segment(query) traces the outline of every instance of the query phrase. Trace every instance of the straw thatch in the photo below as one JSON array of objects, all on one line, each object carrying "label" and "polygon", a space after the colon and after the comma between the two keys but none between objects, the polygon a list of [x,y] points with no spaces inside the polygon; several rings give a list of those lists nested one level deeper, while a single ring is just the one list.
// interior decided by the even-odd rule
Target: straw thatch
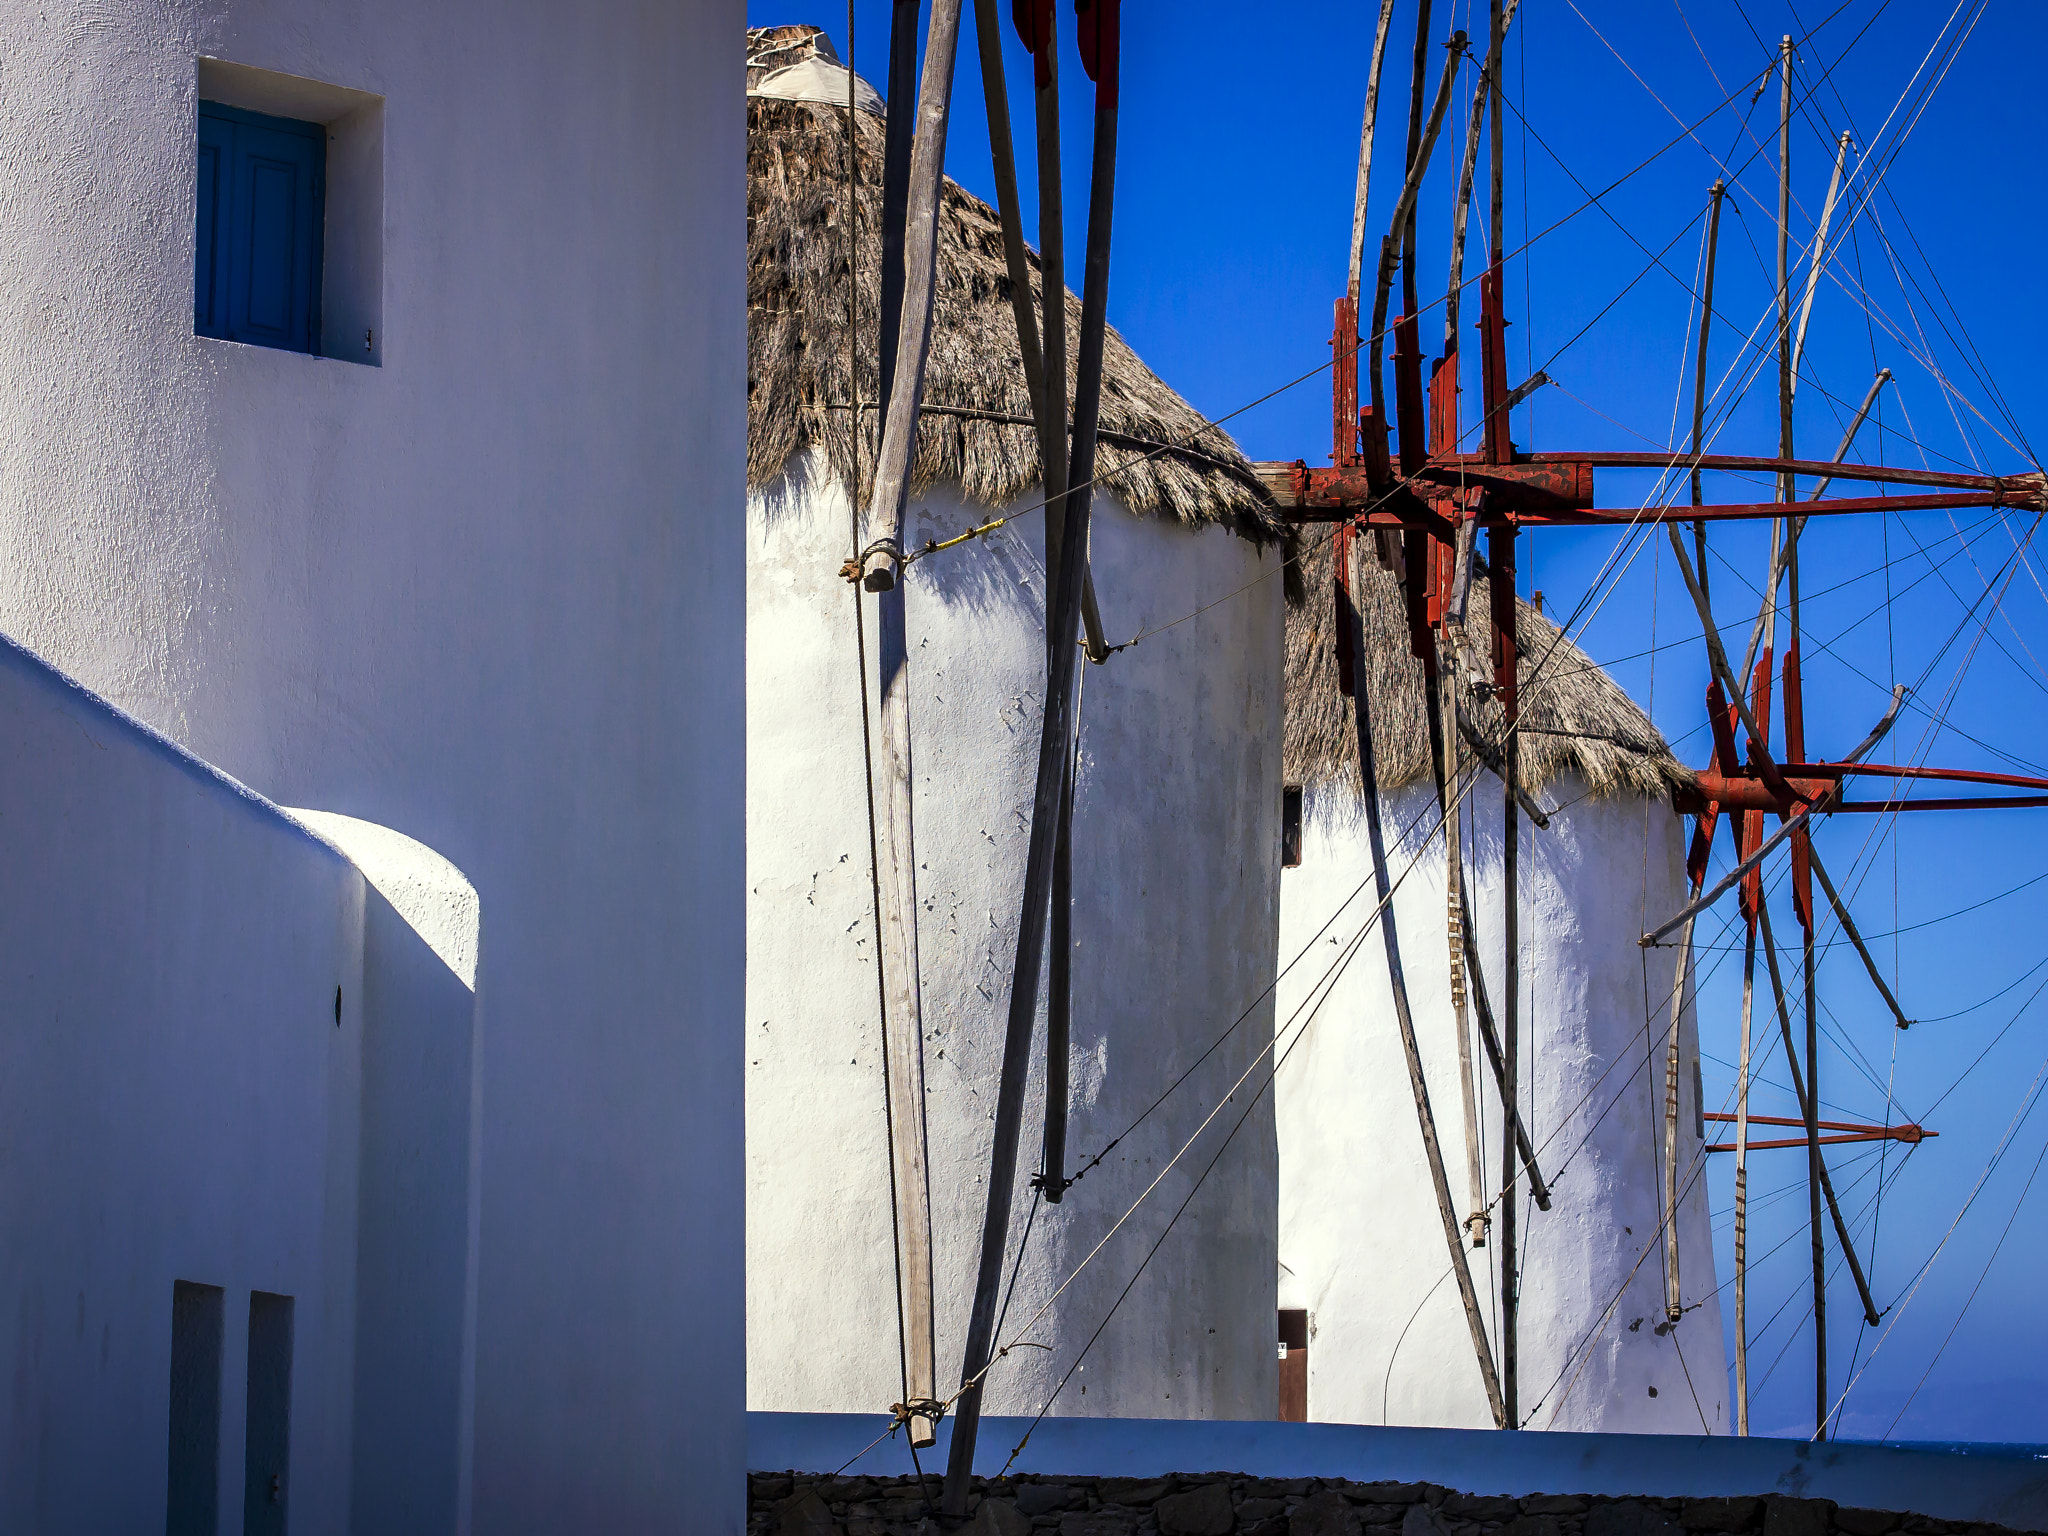
[{"label": "straw thatch", "polygon": [[[1530,604],[1518,598],[1516,630],[1521,653],[1521,775],[1525,788],[1535,792],[1566,771],[1577,773],[1592,794],[1663,795],[1692,781],[1651,722],[1612,679]],[[1360,784],[1351,700],[1340,693],[1334,643],[1333,544],[1326,534],[1304,538],[1300,555],[1307,600],[1289,607],[1286,620],[1286,709],[1284,771],[1288,782],[1314,788],[1338,786],[1356,798]],[[1365,667],[1381,788],[1396,788],[1431,778],[1421,662],[1412,655],[1402,593],[1394,575],[1380,567],[1363,540],[1354,548],[1368,654]],[[1468,691],[1463,705],[1483,741],[1498,741],[1502,726],[1500,705],[1492,699],[1474,700]],[[1483,648],[1492,626],[1488,582],[1474,579],[1467,630]]]},{"label": "straw thatch", "polygon": [[[854,392],[849,383],[846,202],[849,114],[858,176],[858,364],[860,500],[866,501],[878,448],[880,207],[885,124],[879,116],[813,101],[751,97],[749,103],[749,483],[757,488],[776,478],[799,449],[821,447],[844,483],[854,469]],[[913,494],[943,481],[957,483],[974,501],[998,507],[1016,500],[1041,480],[998,216],[948,179],[941,204],[936,314],[912,473]],[[1153,374],[1112,330],[1105,353],[1098,474],[1107,491],[1132,512],[1197,525],[1216,523],[1261,543],[1282,537],[1280,518],[1235,445]],[[749,32],[750,80],[812,52],[820,62],[833,57],[818,28],[784,28]],[[1079,334],[1079,300],[1067,294],[1069,348]]]}]

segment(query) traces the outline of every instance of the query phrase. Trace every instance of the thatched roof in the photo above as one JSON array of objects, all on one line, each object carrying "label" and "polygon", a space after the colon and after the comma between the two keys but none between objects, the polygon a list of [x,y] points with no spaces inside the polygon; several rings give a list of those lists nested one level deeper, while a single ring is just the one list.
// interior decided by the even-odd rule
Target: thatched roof
[{"label": "thatched roof", "polygon": [[[750,96],[748,208],[749,484],[759,487],[774,479],[801,448],[822,447],[844,481],[853,471],[853,391],[849,385],[846,202],[848,111],[819,101]],[[943,189],[936,317],[912,476],[913,494],[939,482],[956,482],[976,501],[997,507],[1017,500],[1040,480],[998,216],[949,179]],[[1217,523],[1260,542],[1280,538],[1283,525],[1238,448],[1152,373],[1112,330],[1106,348],[1098,474],[1109,493],[1133,512],[1195,525]],[[863,502],[878,451],[880,205],[885,122],[864,109],[851,114],[859,186],[857,326]],[[749,31],[750,86],[805,59],[837,62],[818,28],[778,27]],[[1067,293],[1069,348],[1079,338],[1079,299]],[[1076,216],[1086,216],[1079,198],[1069,200]]]},{"label": "thatched roof", "polygon": [[[1648,718],[1612,679],[1529,603],[1518,599],[1516,629],[1521,655],[1521,775],[1526,789],[1538,790],[1566,771],[1576,772],[1593,794],[1660,795],[1692,781]],[[1289,607],[1286,618],[1286,707],[1284,767],[1287,782],[1315,788],[1338,785],[1356,797],[1360,784],[1351,701],[1340,693],[1334,646],[1333,541],[1323,532],[1303,538],[1300,555],[1307,600]],[[1383,790],[1430,778],[1422,665],[1411,653],[1403,599],[1395,576],[1378,565],[1363,541],[1354,547],[1364,575],[1353,579],[1361,591],[1377,766]],[[1502,713],[1496,700],[1475,701],[1467,693],[1465,708],[1483,741],[1499,740]],[[1473,581],[1467,626],[1479,644],[1491,629],[1491,606],[1486,581]]]}]

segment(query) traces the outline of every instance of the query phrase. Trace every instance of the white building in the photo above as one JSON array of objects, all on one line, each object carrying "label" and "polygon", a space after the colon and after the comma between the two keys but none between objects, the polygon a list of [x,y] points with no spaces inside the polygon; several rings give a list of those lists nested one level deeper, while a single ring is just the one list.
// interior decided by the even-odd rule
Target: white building
[{"label": "white building", "polygon": [[[1667,1325],[1661,1228],[1665,1083],[1674,951],[1640,949],[1638,937],[1687,901],[1680,824],[1669,791],[1686,777],[1652,725],[1604,673],[1529,605],[1519,604],[1524,783],[1551,812],[1547,829],[1523,815],[1520,843],[1520,1104],[1553,1200],[1545,1213],[1520,1191],[1519,1413],[1525,1428],[1720,1433],[1728,1420],[1723,1344],[1706,1202],[1694,1024],[1689,995],[1681,1017],[1677,1224],[1683,1320]],[[1307,1417],[1321,1421],[1484,1427],[1493,1423],[1426,1163],[1380,935],[1374,930],[1346,968],[1332,968],[1374,905],[1350,700],[1338,692],[1328,545],[1305,562],[1310,602],[1288,613],[1287,778],[1304,791],[1299,865],[1284,871],[1278,1026],[1283,1050],[1300,1030],[1279,1076],[1281,1308],[1307,1314]],[[1398,935],[1428,1091],[1458,1217],[1470,1213],[1463,1098],[1451,993],[1445,859],[1423,709],[1422,681],[1393,577],[1368,559],[1358,572],[1369,654],[1366,659]],[[1487,991],[1498,1013],[1503,987],[1502,783],[1485,771],[1466,808],[1464,861]],[[1502,1122],[1498,1088],[1478,1039],[1472,1041],[1487,1200],[1500,1193]],[[1466,1249],[1495,1357],[1499,1358],[1498,1243]],[[1490,633],[1485,582],[1474,583],[1470,632]],[[1498,704],[1468,702],[1483,738],[1499,732]]]},{"label": "white building", "polygon": [[[0,93],[0,632],[275,804],[318,808],[364,873],[232,792],[125,804],[120,783],[81,796],[70,842],[20,843],[68,789],[46,772],[63,731],[19,734],[0,766],[10,863],[7,1145],[55,1182],[26,1192],[14,1164],[0,1240],[0,1307],[14,1320],[0,1349],[0,1527],[149,1529],[162,1517],[174,1330],[218,1310],[228,1342],[218,1422],[222,1519],[241,1506],[245,1426],[236,1342],[295,1318],[285,1495],[298,1530],[738,1530],[743,1514],[742,1188],[744,439],[742,9],[737,3],[395,5],[258,0],[131,6],[3,0],[6,90]],[[401,1009],[385,1043],[354,1001],[370,884],[397,834],[450,893],[472,887],[486,934],[471,1005],[448,996],[478,1055],[426,1061]],[[374,1146],[463,1147],[461,1178],[396,1235],[434,1233],[434,1252],[395,1257],[348,1186],[374,1186]],[[432,1500],[353,1458],[407,1428],[398,1400],[445,1438],[375,1452],[426,1456]],[[437,1288],[431,1325],[370,1306],[403,1258]],[[452,1403],[365,1372],[365,1338],[420,1356]],[[311,981],[343,1010],[318,1043],[284,1041]],[[161,745],[125,748],[152,780],[203,771]],[[475,1130],[461,1115],[418,1123],[458,1088]],[[55,1018],[96,1037],[38,1042]],[[74,1248],[37,1247],[62,1219]]]},{"label": "white building", "polygon": [[[885,1412],[902,1395],[853,595],[839,568],[855,547],[844,265],[845,108],[766,95],[749,103],[751,434],[748,590],[748,1393],[753,1408]],[[1003,1340],[1016,1336],[1167,1164],[1269,1042],[1277,908],[1282,582],[1275,524],[1242,458],[1218,436],[1196,453],[1154,451],[1192,436],[1201,420],[1112,336],[1104,404],[1103,491],[1095,500],[1091,564],[1109,641],[1138,643],[1085,670],[1075,824],[1071,1175],[1227,1032],[1223,1045],[1058,1203],[1031,1212],[1044,1079],[1035,1061],[1011,1232],[1012,1253],[1031,1222]],[[1036,454],[994,212],[948,182],[943,209],[938,307],[906,543],[943,540],[999,514],[1015,520],[992,535],[910,565],[907,591],[939,1395],[957,1386],[985,1203],[992,1116],[1016,935],[1046,664]],[[1255,1076],[1071,1285],[987,1380],[988,1412],[1037,1412],[1142,1266],[1142,1274],[1058,1399],[1055,1412],[1150,1417],[1271,1417],[1274,1398],[1274,1149],[1270,1101]],[[861,159],[861,399],[872,406],[882,118],[863,110],[855,121]],[[753,88],[845,99],[845,75],[825,56]],[[1241,1116],[1244,1125],[1162,1244],[1169,1222]],[[872,409],[862,418],[861,475],[872,473],[878,428]],[[788,28],[762,40],[791,52]]]}]

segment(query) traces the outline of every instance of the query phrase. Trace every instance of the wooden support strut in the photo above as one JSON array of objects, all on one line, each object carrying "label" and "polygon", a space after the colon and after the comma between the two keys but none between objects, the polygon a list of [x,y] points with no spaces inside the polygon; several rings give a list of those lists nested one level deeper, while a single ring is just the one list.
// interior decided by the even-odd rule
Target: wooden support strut
[{"label": "wooden support strut", "polygon": [[1045,700],[1017,945],[995,1118],[987,1201],[942,1502],[943,1516],[954,1522],[965,1517],[979,1423],[983,1378],[991,1362],[1037,996],[1039,968],[1044,956],[1057,815],[1072,744],[1072,708],[1080,582],[1090,514],[1105,340],[1117,127],[1118,0],[1090,0],[1079,25],[1083,63],[1097,83],[1093,158],[1073,439],[1055,603],[1047,624],[1054,638]]},{"label": "wooden support strut", "polygon": [[[1370,688],[1360,687],[1354,692],[1354,709],[1364,805],[1378,904],[1378,921],[1386,953],[1395,1012],[1436,1201],[1488,1402],[1496,1427],[1506,1427],[1508,1422],[1485,1325],[1467,1261],[1433,1118],[1402,967],[1382,825],[1371,722]],[[1364,655],[1363,624],[1354,602],[1350,616],[1355,654]]]},{"label": "wooden support strut", "polygon": [[[878,584],[871,574],[865,587],[877,592],[879,711],[883,772],[875,831],[885,1009],[884,1045],[907,1410],[936,1397],[932,1243],[924,1091],[907,632],[903,583]],[[883,434],[870,509],[870,550],[878,528],[893,545],[900,527],[909,458],[923,387],[936,261],[935,211],[960,0],[935,0],[922,92],[913,96],[916,5],[899,3],[892,14],[891,98],[927,116],[927,130],[911,135],[912,113],[892,111],[885,155],[882,293]],[[936,1436],[931,1412],[907,1414],[912,1445],[929,1445]]]}]

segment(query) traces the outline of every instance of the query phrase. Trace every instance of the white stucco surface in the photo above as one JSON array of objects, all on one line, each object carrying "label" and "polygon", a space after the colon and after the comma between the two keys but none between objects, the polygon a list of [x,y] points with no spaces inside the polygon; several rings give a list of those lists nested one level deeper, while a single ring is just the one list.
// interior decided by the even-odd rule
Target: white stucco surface
[{"label": "white stucco surface", "polygon": [[[1701,1434],[1726,1428],[1726,1378],[1694,1093],[1697,1044],[1689,997],[1682,1022],[1679,1237],[1684,1320],[1665,1327],[1660,1201],[1665,1060],[1674,952],[1638,948],[1645,912],[1662,917],[1685,903],[1680,826],[1667,804],[1630,797],[1592,798],[1568,775],[1543,793],[1559,810],[1545,831],[1523,819],[1521,869],[1521,1099],[1554,1202],[1547,1214],[1521,1194],[1520,1410],[1527,1428]],[[1283,1282],[1310,1314],[1308,1416],[1334,1422],[1482,1427],[1492,1423],[1437,1211],[1395,1018],[1382,939],[1375,929],[1317,1010],[1302,1007],[1370,912],[1371,861],[1362,812],[1348,796],[1310,792],[1301,865],[1283,873],[1282,906],[1280,1021],[1309,1020],[1278,1078]],[[1438,819],[1434,790],[1423,784],[1384,797],[1391,872],[1409,871],[1393,902],[1429,1095],[1459,1218],[1469,1210],[1457,1051],[1450,1002],[1443,844],[1420,850],[1418,834]],[[1490,998],[1502,999],[1502,819],[1498,781],[1488,776],[1468,802],[1467,871]],[[1499,1099],[1475,1035],[1488,1195],[1498,1191],[1502,1137]],[[1498,1246],[1467,1250],[1490,1332],[1498,1340]]]},{"label": "white stucco surface", "polygon": [[[1069,1171],[1135,1118],[1247,1008],[1251,1016],[1172,1098],[1033,1225],[1003,1337],[1014,1335],[1164,1166],[1271,1037],[1270,981],[1277,916],[1281,611],[1278,559],[1218,528],[1193,531],[1096,502],[1093,571],[1111,643],[1185,617],[1085,673],[1074,849],[1075,939]],[[844,493],[806,460],[750,503],[748,598],[748,1392],[753,1407],[885,1412],[901,1391],[852,591],[837,573],[852,538]],[[957,1387],[975,1266],[1021,890],[1044,677],[1042,522],[1034,512],[990,538],[912,565],[907,593],[940,1395]],[[1245,1108],[1250,1116],[1058,1400],[1059,1414],[1250,1417],[1273,1412],[1275,1181],[1271,1100],[1241,1093],[1028,1337],[987,1379],[990,1412],[1035,1412],[1108,1312]],[[912,502],[910,542],[952,536],[989,515],[942,488]],[[1042,1015],[1012,1225],[1012,1253],[1030,1210],[1042,1119]]]},{"label": "white stucco surface", "polygon": [[[474,993],[483,1028],[475,1346],[475,1524],[487,1531],[738,1529],[742,1518],[743,486],[745,441],[743,8],[736,1],[400,5],[391,0],[172,0],[152,7],[3,0],[7,90],[0,94],[0,627],[268,798],[374,821],[438,850],[474,884],[493,935]],[[192,335],[195,78],[201,55],[382,98],[377,368],[219,342]]]},{"label": "white stucco surface", "polygon": [[0,1380],[0,1530],[161,1531],[165,1523],[173,1286],[179,1280],[222,1288],[225,1319],[218,1468],[222,1529],[241,1529],[249,1291],[293,1296],[292,1455],[285,1493],[294,1531],[339,1536],[349,1528],[363,998],[364,881],[346,860],[272,808],[2,640],[0,644],[0,979],[0,1306]]}]

